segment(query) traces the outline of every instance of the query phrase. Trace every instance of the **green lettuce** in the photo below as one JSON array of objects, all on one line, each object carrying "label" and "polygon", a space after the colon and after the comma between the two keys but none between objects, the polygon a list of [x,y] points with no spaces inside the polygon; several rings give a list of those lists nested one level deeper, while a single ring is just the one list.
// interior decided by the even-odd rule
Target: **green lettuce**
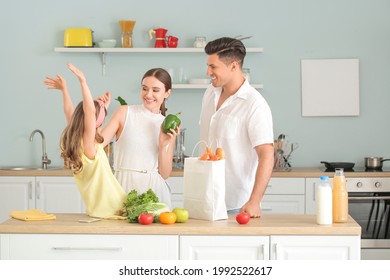
[{"label": "green lettuce", "polygon": [[127,218],[128,222],[133,223],[138,223],[138,216],[143,213],[150,213],[154,215],[156,222],[161,211],[162,212],[170,211],[169,207],[165,204],[159,202],[158,198],[155,194],[151,188],[147,192],[140,194],[135,190],[130,191],[128,194],[122,210],[124,214]]}]

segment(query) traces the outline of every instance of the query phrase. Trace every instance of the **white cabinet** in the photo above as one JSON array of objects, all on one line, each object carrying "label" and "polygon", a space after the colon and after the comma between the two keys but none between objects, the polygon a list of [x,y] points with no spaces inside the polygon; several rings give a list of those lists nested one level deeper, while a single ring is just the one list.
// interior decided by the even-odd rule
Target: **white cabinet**
[{"label": "white cabinet", "polygon": [[86,212],[80,193],[74,180],[73,176],[68,177],[64,176],[65,177],[36,177],[36,189],[39,193],[36,193],[37,201],[37,208],[50,213],[86,213]]},{"label": "white cabinet", "polygon": [[184,205],[184,200],[183,196],[184,190],[184,177],[170,177],[166,180],[171,190],[171,195],[172,209],[176,207],[182,208]]},{"label": "white cabinet", "polygon": [[305,178],[271,178],[266,190],[263,198],[261,204],[263,214],[305,214]]},{"label": "white cabinet", "polygon": [[298,236],[280,236],[272,235],[270,236],[180,236],[180,259],[191,260],[209,260],[213,259],[234,260],[309,260],[360,260],[360,236],[310,236],[306,235]]},{"label": "white cabinet", "polygon": [[[263,214],[305,214],[305,178],[271,178],[266,190],[265,194],[261,203]],[[183,207],[184,181],[184,177],[169,177],[167,182],[171,189],[172,207]]]},{"label": "white cabinet", "polygon": [[257,260],[265,260],[269,259],[269,236],[180,236],[180,259],[183,260]]},{"label": "white cabinet", "polygon": [[271,236],[270,241],[270,259],[273,260],[360,260],[360,236]]},{"label": "white cabinet", "polygon": [[14,210],[24,210],[35,207],[35,177],[16,177],[0,176],[0,223],[4,222],[5,220],[9,219],[9,213]]},{"label": "white cabinet", "polygon": [[117,260],[121,259],[134,260],[182,260],[360,260],[360,236],[314,236],[310,235],[294,236],[290,235],[252,236],[227,236],[213,235],[209,236],[195,235],[132,235],[114,234],[110,235],[100,234],[0,234],[0,260],[85,260],[108,259]]},{"label": "white cabinet", "polygon": [[318,178],[306,178],[305,190],[306,194],[305,201],[306,206],[306,210],[305,214],[316,214],[316,188],[320,182],[320,179]]},{"label": "white cabinet", "polygon": [[9,212],[17,210],[26,210],[34,208],[50,213],[85,213],[83,203],[73,177],[35,177],[13,176],[0,176],[0,223],[8,219],[9,219]]},{"label": "white cabinet", "polygon": [[[316,214],[316,189],[321,180],[319,179],[321,178],[306,178],[305,190],[306,194],[305,201],[306,206],[306,210],[305,214]],[[334,178],[329,178],[329,179],[332,184],[333,179]]]},{"label": "white cabinet", "polygon": [[0,260],[87,260],[108,260],[129,259],[136,260],[174,260],[178,259],[178,236],[172,235],[109,235],[55,234],[4,234],[0,236],[1,249],[0,254]]}]

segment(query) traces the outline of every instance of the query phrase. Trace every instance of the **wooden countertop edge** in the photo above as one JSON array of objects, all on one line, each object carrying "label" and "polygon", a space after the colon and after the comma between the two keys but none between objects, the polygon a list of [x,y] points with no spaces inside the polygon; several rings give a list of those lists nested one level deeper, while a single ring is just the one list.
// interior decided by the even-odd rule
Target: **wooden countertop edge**
[{"label": "wooden countertop edge", "polygon": [[138,224],[131,224],[124,220],[104,220],[93,223],[79,223],[78,220],[88,218],[88,216],[81,214],[56,214],[58,220],[28,222],[11,219],[0,225],[0,234],[99,234],[138,235],[357,235],[361,236],[361,227],[350,217],[348,223],[342,224],[325,225],[321,226],[316,224],[314,215],[271,215],[265,216],[260,219],[252,219],[247,225],[240,225],[235,221],[234,216],[230,216],[228,220],[214,221],[207,221],[190,219],[187,223],[167,225],[157,223],[145,226]]},{"label": "wooden countertop edge", "polygon": [[[333,173],[329,172],[325,172],[319,168],[294,168],[288,171],[273,171],[272,176],[274,178],[303,178],[301,177],[311,178],[309,177],[318,178],[324,175],[332,175]],[[0,176],[72,176],[71,170],[67,169],[56,169],[54,170],[21,170],[17,171],[13,170],[0,170]],[[346,177],[390,177],[390,172],[359,172],[345,172]],[[178,169],[173,169],[170,177],[183,177],[185,171]]]}]

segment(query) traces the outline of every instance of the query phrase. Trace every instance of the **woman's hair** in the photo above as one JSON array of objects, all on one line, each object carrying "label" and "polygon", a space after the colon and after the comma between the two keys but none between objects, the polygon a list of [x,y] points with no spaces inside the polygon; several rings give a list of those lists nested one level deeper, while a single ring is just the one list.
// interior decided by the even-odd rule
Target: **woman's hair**
[{"label": "woman's hair", "polygon": [[[67,164],[72,169],[75,174],[82,170],[83,166],[81,159],[82,152],[82,142],[84,131],[84,117],[83,102],[80,102],[75,109],[69,123],[66,127],[62,133],[60,142],[61,152],[61,156],[64,160],[66,166]],[[98,143],[102,143],[104,139],[102,135],[96,131],[95,135],[95,139]],[[100,104],[96,101],[94,101],[96,112],[96,119],[99,114],[100,110]],[[107,114],[105,107],[105,114]]]},{"label": "woman's hair", "polygon": [[241,40],[236,39],[227,37],[224,37],[208,42],[205,47],[205,51],[207,55],[217,54],[220,60],[221,60],[227,65],[234,61],[238,62],[241,68],[243,67],[244,60],[246,53],[246,49],[244,45]]},{"label": "woman's hair", "polygon": [[[164,84],[165,88],[165,92],[172,89],[172,82],[171,77],[168,72],[164,69],[160,68],[154,68],[149,70],[143,75],[142,81],[147,77],[154,77]],[[162,115],[165,116],[167,109],[165,105],[165,99],[161,105],[160,110]]]}]

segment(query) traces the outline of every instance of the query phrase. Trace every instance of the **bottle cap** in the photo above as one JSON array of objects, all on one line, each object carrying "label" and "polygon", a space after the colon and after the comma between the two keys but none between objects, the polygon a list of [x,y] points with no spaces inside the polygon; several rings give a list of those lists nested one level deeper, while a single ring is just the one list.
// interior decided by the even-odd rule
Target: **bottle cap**
[{"label": "bottle cap", "polygon": [[321,175],[320,180],[324,180],[323,181],[330,179],[329,178],[328,176],[322,176]]}]

